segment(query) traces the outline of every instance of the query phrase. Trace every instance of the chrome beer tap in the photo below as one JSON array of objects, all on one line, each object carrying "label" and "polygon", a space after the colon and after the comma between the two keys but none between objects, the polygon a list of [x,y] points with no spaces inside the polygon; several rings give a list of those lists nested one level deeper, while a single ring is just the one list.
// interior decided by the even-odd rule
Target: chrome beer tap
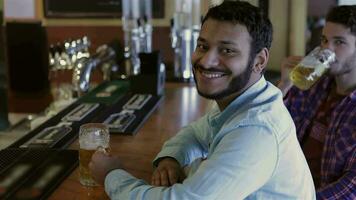
[{"label": "chrome beer tap", "polygon": [[141,13],[141,19],[142,23],[141,24],[143,33],[141,39],[141,46],[142,52],[147,53],[153,52],[152,51],[152,29],[153,31],[152,24],[152,4],[151,0],[141,0]]},{"label": "chrome beer tap", "polygon": [[140,64],[139,53],[143,52],[148,53],[152,51],[152,34],[151,15],[152,11],[151,0],[123,0],[122,6],[123,14],[122,20],[123,22],[124,37],[125,45],[124,50],[125,64],[124,62],[126,76],[136,75],[140,73]]},{"label": "chrome beer tap", "polygon": [[200,18],[200,0],[175,0],[175,11],[171,25],[171,39],[172,47],[174,50],[174,77],[179,80],[186,81],[191,81],[193,77],[191,62],[191,56],[195,48],[197,39],[199,34],[201,21]]},{"label": "chrome beer tap", "polygon": [[89,51],[90,41],[85,35],[84,37],[79,39],[73,40],[67,40],[63,42],[65,43],[59,43],[59,42],[55,45],[50,45],[49,56],[49,64],[52,71],[65,70],[69,70],[73,69],[73,66],[75,62],[79,59],[83,57],[87,57],[88,58],[90,56]]},{"label": "chrome beer tap", "polygon": [[94,69],[100,68],[103,74],[103,80],[110,80],[111,74],[112,72],[116,72],[118,69],[118,67],[115,60],[116,56],[115,52],[112,48],[107,45],[100,45],[97,49],[95,54],[88,58],[87,57],[83,57],[77,60],[73,72],[72,81],[74,93],[75,96],[81,96],[89,91],[90,85],[90,81],[91,75]]}]

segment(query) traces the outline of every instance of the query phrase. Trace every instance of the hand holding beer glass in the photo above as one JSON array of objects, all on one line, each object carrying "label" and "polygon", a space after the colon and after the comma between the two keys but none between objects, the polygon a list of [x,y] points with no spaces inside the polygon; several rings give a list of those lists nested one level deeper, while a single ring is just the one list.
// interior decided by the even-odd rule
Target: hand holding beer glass
[{"label": "hand holding beer glass", "polygon": [[80,150],[79,151],[79,163],[80,183],[85,186],[97,186],[98,184],[94,181],[92,177],[88,166],[91,160],[93,154],[97,151],[101,151],[108,152],[109,148],[109,141],[110,137],[108,128],[105,124],[99,123],[90,123],[82,125],[80,128],[79,137]]},{"label": "hand holding beer glass", "polygon": [[289,75],[290,80],[292,81],[295,86],[302,90],[307,90],[313,86],[322,76],[329,68],[331,63],[335,61],[335,53],[328,49],[322,49],[319,47],[317,47],[312,51],[305,57],[302,60],[291,72]]}]

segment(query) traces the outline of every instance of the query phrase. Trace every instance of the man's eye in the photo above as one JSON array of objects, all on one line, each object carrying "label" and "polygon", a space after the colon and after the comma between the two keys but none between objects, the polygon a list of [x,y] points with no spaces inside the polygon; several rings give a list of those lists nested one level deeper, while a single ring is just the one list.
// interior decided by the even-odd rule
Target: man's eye
[{"label": "man's eye", "polygon": [[345,43],[345,42],[341,40],[337,40],[334,42],[336,45],[340,45]]},{"label": "man's eye", "polygon": [[202,44],[197,44],[197,45],[196,49],[201,50],[206,50],[207,48],[207,46]]},{"label": "man's eye", "polygon": [[234,50],[227,48],[225,48],[220,51],[225,54],[230,54],[234,53]]}]

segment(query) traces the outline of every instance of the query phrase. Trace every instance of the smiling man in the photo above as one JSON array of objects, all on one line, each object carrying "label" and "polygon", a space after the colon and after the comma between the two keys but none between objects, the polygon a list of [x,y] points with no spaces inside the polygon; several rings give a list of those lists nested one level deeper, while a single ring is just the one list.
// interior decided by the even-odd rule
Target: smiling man
[{"label": "smiling man", "polygon": [[197,46],[192,58],[193,68],[197,90],[204,97],[215,100],[217,105],[203,117],[185,127],[175,136],[166,142],[153,163],[156,168],[152,176],[151,185],[133,177],[122,169],[118,158],[108,156],[98,152],[93,157],[90,165],[94,177],[101,183],[105,183],[106,191],[112,199],[147,199],[206,200],[221,199],[225,200],[246,199],[301,199],[310,200],[315,199],[315,192],[311,175],[296,136],[294,124],[282,100],[282,92],[264,79],[263,73],[268,61],[270,47],[272,39],[272,25],[260,9],[246,2],[238,1],[224,1],[221,5],[211,8],[204,18]]}]

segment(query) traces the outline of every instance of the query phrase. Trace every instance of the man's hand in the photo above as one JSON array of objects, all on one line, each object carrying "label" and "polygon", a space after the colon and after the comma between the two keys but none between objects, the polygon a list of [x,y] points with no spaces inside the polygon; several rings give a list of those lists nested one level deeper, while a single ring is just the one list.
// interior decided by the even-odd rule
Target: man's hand
[{"label": "man's hand", "polygon": [[167,157],[168,158],[164,158],[159,162],[158,166],[153,173],[151,181],[151,184],[155,186],[170,186],[176,183],[180,183],[185,179],[185,175],[183,170],[179,164],[175,159]]},{"label": "man's hand", "polygon": [[115,169],[120,169],[121,165],[119,160],[117,157],[98,151],[93,154],[91,162],[89,164],[89,168],[91,172],[91,174],[95,181],[99,184],[104,185],[105,178],[107,174],[111,171]]},{"label": "man's hand", "polygon": [[285,95],[292,86],[292,83],[290,79],[289,78],[289,74],[296,65],[301,61],[303,57],[299,56],[289,56],[282,61],[281,68],[281,79],[278,85],[278,89],[279,87],[282,91],[283,95]]}]

